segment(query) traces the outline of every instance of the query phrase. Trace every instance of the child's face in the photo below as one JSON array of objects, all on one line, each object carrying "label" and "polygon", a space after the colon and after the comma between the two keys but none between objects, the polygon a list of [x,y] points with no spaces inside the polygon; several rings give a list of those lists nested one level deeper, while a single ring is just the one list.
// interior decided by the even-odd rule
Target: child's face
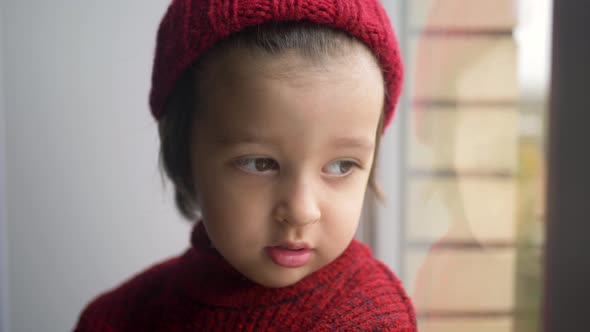
[{"label": "child's face", "polygon": [[348,246],[356,231],[373,159],[378,124],[383,105],[384,90],[381,72],[367,51],[359,47],[351,49],[346,55],[318,65],[292,52],[281,56],[255,55],[243,50],[232,50],[216,61],[208,71],[205,102],[207,110],[197,116],[193,127],[192,172],[204,223],[212,243],[232,266],[251,280],[267,287],[282,287],[294,284],[337,258]]}]

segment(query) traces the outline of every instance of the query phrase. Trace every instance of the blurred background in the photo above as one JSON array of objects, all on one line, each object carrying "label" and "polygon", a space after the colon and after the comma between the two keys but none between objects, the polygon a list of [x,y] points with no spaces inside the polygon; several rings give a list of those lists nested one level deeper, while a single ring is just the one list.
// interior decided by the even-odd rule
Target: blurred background
[{"label": "blurred background", "polygon": [[[403,281],[417,308],[420,332],[465,331],[539,331],[543,280],[545,141],[551,34],[551,4],[549,0],[382,0],[395,26],[406,63],[405,91],[393,125],[383,140],[379,164],[379,181],[386,195],[385,204],[378,204],[369,196],[358,237],[372,246],[377,257],[386,262]],[[95,296],[157,262],[180,253],[188,246],[190,225],[175,212],[170,184],[163,184],[157,168],[158,143],[156,125],[149,113],[147,101],[157,26],[169,0],[87,1],[0,0],[0,331],[71,331],[83,307]]]},{"label": "blurred background", "polygon": [[[397,12],[398,29],[405,54],[407,75],[404,99],[396,124],[397,131],[389,141],[396,149],[396,157],[383,158],[380,169],[387,193],[396,192],[394,209],[387,207],[378,212],[371,228],[378,255],[386,259],[402,279],[414,302],[421,332],[477,332],[540,331],[544,235],[545,123],[549,82],[551,41],[551,2],[547,0],[431,0],[388,2],[392,13]],[[386,179],[397,166],[399,178],[395,183]],[[392,220],[396,220],[397,229],[382,232]]]},{"label": "blurred background", "polygon": [[4,260],[2,270],[2,331],[70,331],[86,303],[98,294],[117,285],[130,276],[167,257],[178,254],[187,247],[190,227],[175,211],[170,184],[164,188],[157,167],[158,148],[157,127],[149,112],[147,101],[157,26],[168,5],[168,0],[92,1],[57,0],[3,0],[0,7],[1,35],[2,99],[0,103],[3,126],[0,140],[3,151],[0,167],[2,174],[2,252]]}]

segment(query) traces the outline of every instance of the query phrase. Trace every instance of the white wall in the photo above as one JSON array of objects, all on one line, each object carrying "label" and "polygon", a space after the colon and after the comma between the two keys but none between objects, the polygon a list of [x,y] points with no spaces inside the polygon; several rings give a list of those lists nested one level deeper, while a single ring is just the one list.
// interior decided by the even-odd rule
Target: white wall
[{"label": "white wall", "polygon": [[155,123],[149,115],[147,101],[156,29],[169,0],[88,1],[70,0],[4,0],[2,4],[4,91],[5,127],[0,133],[6,136],[0,142],[6,143],[6,177],[9,298],[9,315],[12,331],[71,331],[83,306],[98,293],[115,286],[133,274],[166,257],[178,254],[188,246],[189,226],[175,212],[170,190],[164,191],[157,170],[157,136]]},{"label": "white wall", "polygon": [[5,145],[6,140],[5,127],[5,117],[3,77],[3,32],[3,2],[0,0],[0,332],[9,332],[8,309],[7,257],[6,214],[6,179],[5,174],[6,164]]}]

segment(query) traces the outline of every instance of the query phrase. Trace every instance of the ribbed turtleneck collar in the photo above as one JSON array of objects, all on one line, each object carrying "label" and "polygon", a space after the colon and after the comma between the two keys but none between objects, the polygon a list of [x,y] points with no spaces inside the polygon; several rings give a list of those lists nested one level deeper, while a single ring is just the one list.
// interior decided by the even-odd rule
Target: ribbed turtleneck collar
[{"label": "ribbed turtleneck collar", "polygon": [[311,295],[315,292],[320,292],[327,287],[337,287],[344,282],[347,277],[363,266],[372,257],[369,248],[354,239],[346,250],[337,259],[293,285],[281,288],[270,288],[262,286],[249,280],[231,266],[212,246],[203,224],[199,222],[194,226],[191,236],[191,247],[182,257],[180,264],[179,277],[181,286],[186,294],[198,302],[216,306],[236,308],[241,308],[253,306],[268,306],[293,300],[302,296]]}]

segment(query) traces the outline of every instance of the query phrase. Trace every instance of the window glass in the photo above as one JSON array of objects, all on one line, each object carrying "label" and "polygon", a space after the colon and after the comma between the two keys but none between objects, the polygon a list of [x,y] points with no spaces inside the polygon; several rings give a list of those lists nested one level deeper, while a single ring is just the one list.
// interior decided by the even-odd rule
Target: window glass
[{"label": "window glass", "polygon": [[415,0],[399,2],[399,7],[387,9],[401,12],[396,27],[405,56],[406,78],[404,101],[398,110],[397,148],[386,151],[384,158],[395,159],[400,168],[398,181],[387,179],[393,174],[380,164],[380,173],[388,194],[392,192],[400,213],[395,217],[398,227],[391,226],[382,213],[376,216],[375,226],[378,231],[374,239],[377,254],[394,268],[403,281],[415,304],[421,332],[504,331],[539,331],[542,283],[542,256],[544,233],[544,182],[545,154],[544,141],[549,65],[551,4],[549,0]]}]

